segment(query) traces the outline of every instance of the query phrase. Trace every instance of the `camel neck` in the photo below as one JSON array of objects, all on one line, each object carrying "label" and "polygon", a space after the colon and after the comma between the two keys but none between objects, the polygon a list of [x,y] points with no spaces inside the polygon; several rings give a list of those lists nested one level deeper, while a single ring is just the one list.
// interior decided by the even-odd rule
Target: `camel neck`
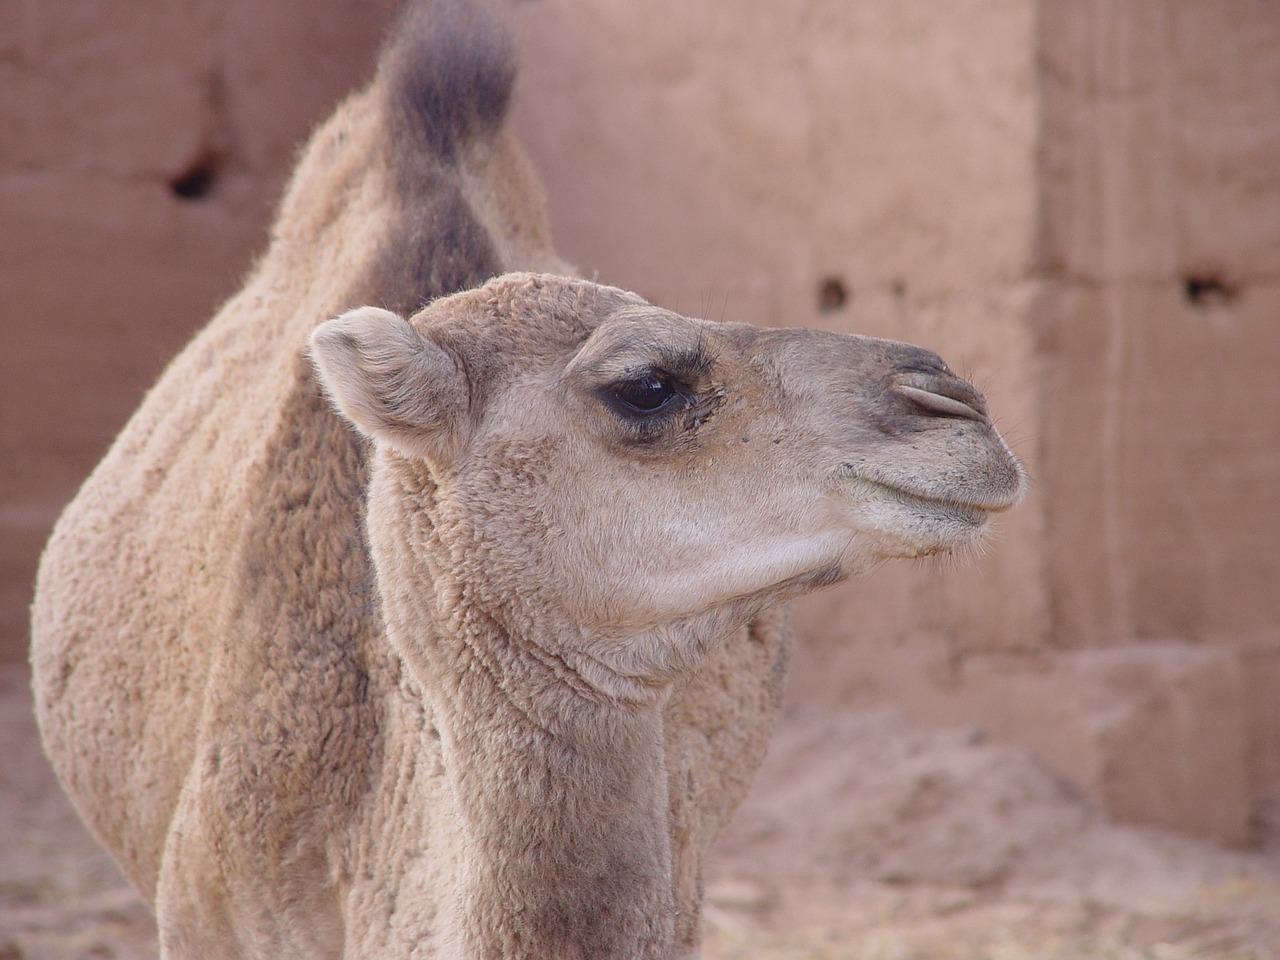
[{"label": "camel neck", "polygon": [[454,549],[437,532],[450,522],[436,522],[435,485],[426,471],[401,462],[397,471],[375,471],[373,484],[395,484],[401,496],[370,496],[369,530],[380,583],[403,582],[405,589],[383,592],[382,605],[389,638],[429,702],[460,834],[457,894],[445,909],[440,932],[443,953],[471,960],[660,960],[671,955],[674,935],[674,903],[663,726],[667,689],[653,686],[631,700],[610,696],[566,659],[569,649],[584,649],[574,627],[528,598],[486,592],[486,582],[455,568]]},{"label": "camel neck", "polygon": [[487,670],[471,668],[455,680],[452,699],[437,712],[448,778],[456,798],[463,843],[459,898],[451,932],[467,960],[631,960],[668,957],[672,948],[674,915],[661,704],[589,706],[574,697],[574,711],[549,729],[500,692]]}]

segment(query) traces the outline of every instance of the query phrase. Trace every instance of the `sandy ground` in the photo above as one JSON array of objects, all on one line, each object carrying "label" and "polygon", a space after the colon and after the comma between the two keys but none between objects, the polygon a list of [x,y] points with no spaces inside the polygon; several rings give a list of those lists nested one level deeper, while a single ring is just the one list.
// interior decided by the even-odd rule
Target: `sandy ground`
[{"label": "sandy ground", "polygon": [[[708,882],[707,954],[711,959],[858,958],[865,960],[1141,960],[1280,958],[1280,856],[1226,851],[1166,833],[1111,825],[1022,752],[987,742],[973,730],[916,731],[890,711],[836,715],[792,710],[781,726],[754,792],[723,839]],[[150,914],[80,825],[39,752],[24,669],[7,668],[0,678],[0,960],[70,960],[74,958],[155,958],[155,936]]]}]

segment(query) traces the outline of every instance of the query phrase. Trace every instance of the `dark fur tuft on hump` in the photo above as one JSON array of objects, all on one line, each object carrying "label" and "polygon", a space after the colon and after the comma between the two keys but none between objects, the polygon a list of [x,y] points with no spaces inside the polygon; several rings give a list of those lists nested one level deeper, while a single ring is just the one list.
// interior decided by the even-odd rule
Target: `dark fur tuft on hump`
[{"label": "dark fur tuft on hump", "polygon": [[452,158],[459,144],[495,128],[505,115],[515,77],[514,45],[504,24],[484,0],[409,0],[380,64],[380,80],[387,93],[395,138],[404,148],[424,150],[438,157]]}]

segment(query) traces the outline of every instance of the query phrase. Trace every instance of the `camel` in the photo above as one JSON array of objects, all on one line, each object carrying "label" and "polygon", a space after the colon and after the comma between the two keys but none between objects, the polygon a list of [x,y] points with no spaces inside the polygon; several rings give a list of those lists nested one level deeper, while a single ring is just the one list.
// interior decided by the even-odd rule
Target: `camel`
[{"label": "camel", "polygon": [[491,11],[459,0],[410,4],[380,60],[375,79],[315,132],[298,163],[265,253],[246,283],[170,366],[58,522],[41,562],[33,611],[32,659],[38,718],[49,758],[82,817],[155,911],[163,958],[661,958],[697,955],[703,858],[761,760],[778,705],[789,641],[781,604],[893,558],[936,554],[972,543],[1023,494],[1023,470],[993,426],[981,394],[923,347],[820,331],[774,330],[676,315],[624,290],[576,278],[552,250],[538,185],[504,121],[514,62],[508,37]]}]

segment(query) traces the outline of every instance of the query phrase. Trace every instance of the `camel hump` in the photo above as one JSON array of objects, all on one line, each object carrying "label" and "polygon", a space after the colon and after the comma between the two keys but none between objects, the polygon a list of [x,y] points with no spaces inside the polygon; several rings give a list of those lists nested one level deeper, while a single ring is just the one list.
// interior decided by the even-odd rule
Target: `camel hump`
[{"label": "camel hump", "polygon": [[409,0],[379,64],[379,80],[389,101],[394,143],[407,151],[425,151],[434,156],[452,159],[460,145],[496,129],[505,115],[515,77],[515,54],[510,32],[486,0]]}]

